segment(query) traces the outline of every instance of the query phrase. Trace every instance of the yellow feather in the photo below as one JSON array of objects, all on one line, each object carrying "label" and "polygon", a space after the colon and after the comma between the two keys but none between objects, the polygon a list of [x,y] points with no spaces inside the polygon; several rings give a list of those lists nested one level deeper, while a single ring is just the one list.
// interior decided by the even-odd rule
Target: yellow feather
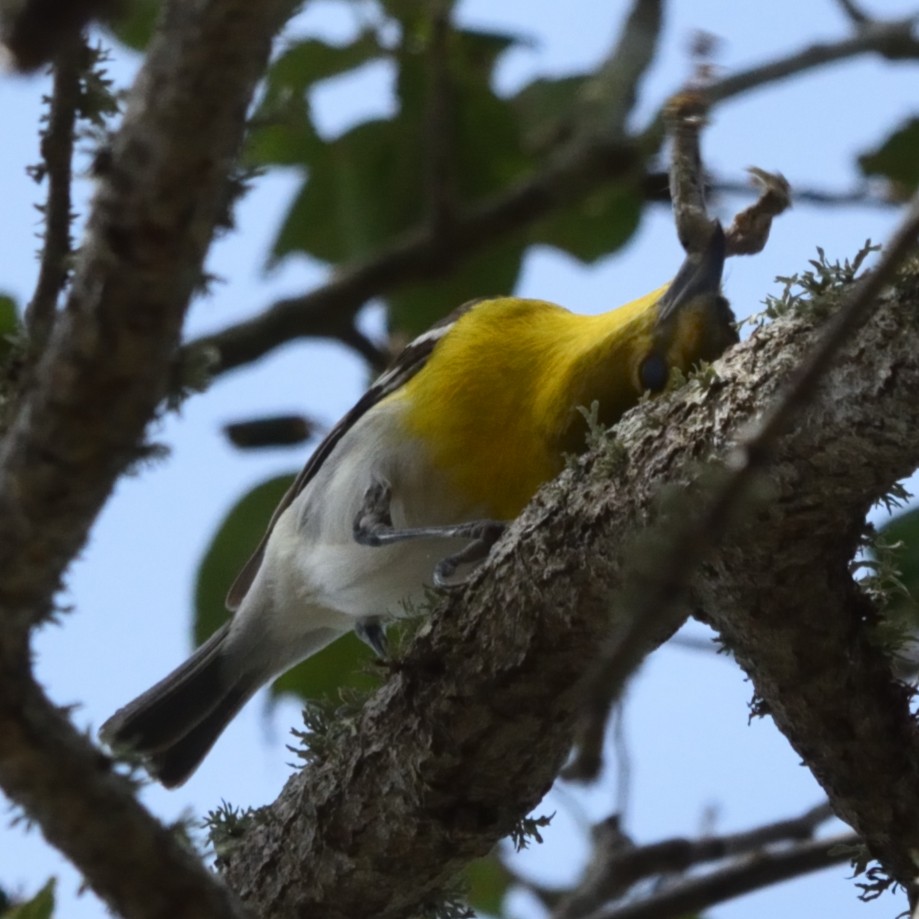
[{"label": "yellow feather", "polygon": [[426,366],[391,397],[412,407],[406,413],[407,433],[427,446],[433,464],[445,473],[452,486],[483,514],[499,519],[513,519],[541,485],[562,469],[564,453],[583,450],[585,427],[577,408],[599,401],[601,421],[610,424],[639,399],[638,365],[650,349],[662,288],[617,309],[597,316],[578,315],[550,302],[509,297],[483,301],[461,316],[435,348]]}]

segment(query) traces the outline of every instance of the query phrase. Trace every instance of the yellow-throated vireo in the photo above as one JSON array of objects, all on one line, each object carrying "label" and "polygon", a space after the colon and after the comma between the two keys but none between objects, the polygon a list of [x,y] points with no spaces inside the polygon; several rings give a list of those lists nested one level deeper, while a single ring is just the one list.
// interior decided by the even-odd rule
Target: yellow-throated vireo
[{"label": "yellow-throated vireo", "polygon": [[177,669],[107,720],[100,734],[114,749],[129,749],[144,757],[151,773],[169,788],[184,783],[243,704],[266,682],[353,629],[380,654],[386,653],[381,621],[400,614],[432,584],[444,583],[459,565],[481,560],[506,524],[521,512],[539,487],[562,470],[565,454],[583,450],[587,425],[579,408],[598,402],[600,422],[611,425],[646,392],[661,392],[673,367],[687,372],[696,361],[712,361],[737,339],[730,308],[719,291],[725,254],[724,233],[717,226],[705,248],[687,257],[672,283],[617,309],[595,316],[578,315],[546,301],[505,297],[469,302],[410,343],[320,444],[277,508],[264,538],[230,590],[226,604],[236,614]]}]

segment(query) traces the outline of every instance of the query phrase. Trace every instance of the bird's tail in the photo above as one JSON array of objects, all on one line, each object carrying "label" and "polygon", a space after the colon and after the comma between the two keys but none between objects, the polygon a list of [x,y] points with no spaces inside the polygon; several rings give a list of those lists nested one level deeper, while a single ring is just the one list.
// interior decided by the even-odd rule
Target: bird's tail
[{"label": "bird's tail", "polygon": [[150,773],[168,788],[183,784],[197,767],[230,721],[260,686],[264,675],[226,666],[226,643],[229,627],[227,623],[198,648],[182,665],[137,698],[119,710],[101,726],[100,737],[114,750],[136,753],[143,758]]}]

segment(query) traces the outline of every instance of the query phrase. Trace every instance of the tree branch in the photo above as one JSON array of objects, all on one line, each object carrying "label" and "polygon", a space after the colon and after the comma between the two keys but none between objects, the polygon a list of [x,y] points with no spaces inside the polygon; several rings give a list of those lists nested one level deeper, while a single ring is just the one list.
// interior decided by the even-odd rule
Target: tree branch
[{"label": "tree branch", "polygon": [[530,178],[518,182],[505,192],[455,217],[448,240],[432,235],[426,226],[414,229],[368,259],[340,268],[329,282],[304,296],[280,299],[260,315],[190,342],[185,349],[214,348],[220,358],[212,371],[218,374],[253,361],[293,338],[311,336],[341,339],[350,334],[355,314],[368,300],[387,293],[411,281],[441,276],[444,266],[482,249],[500,237],[533,223],[559,204],[593,187],[601,179],[621,178],[639,168],[641,159],[636,148],[596,140]]},{"label": "tree branch", "polygon": [[115,909],[139,917],[221,917],[242,915],[231,896],[138,804],[127,784],[111,775],[106,760],[44,698],[29,674],[28,634],[51,610],[55,591],[119,474],[137,456],[144,429],[163,397],[184,314],[223,202],[228,170],[237,153],[253,88],[267,65],[272,37],[293,8],[291,0],[201,0],[172,4],[136,82],[97,189],[67,304],[54,325],[29,387],[21,393],[0,451],[0,786],[84,874],[92,888]]},{"label": "tree branch", "polygon": [[856,834],[845,834],[834,837],[804,843],[782,851],[760,853],[748,861],[719,870],[703,877],[687,880],[641,900],[590,914],[589,919],[680,919],[731,899],[801,875],[824,869],[849,860],[848,850],[859,843]]},{"label": "tree branch", "polygon": [[75,731],[64,713],[52,706],[29,675],[12,669],[5,658],[0,673],[0,777],[5,793],[39,823],[46,839],[66,853],[98,894],[121,915],[141,919],[242,919],[248,915],[231,891],[216,881],[199,859],[171,828],[164,827],[138,803],[131,783],[111,771],[111,763],[86,738]]},{"label": "tree branch", "polygon": [[[684,493],[697,488],[698,459],[719,455],[772,398],[815,339],[812,318],[798,318],[765,327],[719,362],[714,382],[695,382],[629,413],[616,429],[616,441],[579,462],[543,491],[511,528],[467,590],[442,602],[398,671],[359,713],[343,721],[341,740],[323,739],[324,757],[293,777],[224,865],[225,877],[243,898],[274,917],[343,917],[361,913],[394,918],[433,895],[467,859],[483,854],[541,799],[570,749],[585,667],[624,611],[609,606],[621,585],[631,541],[650,521],[672,521],[661,487]],[[866,606],[847,572],[869,506],[919,460],[919,282],[909,277],[846,348],[794,432],[779,439],[769,480],[769,503],[692,579],[692,605],[719,623],[731,621],[727,636],[781,725],[829,793],[834,809],[855,825],[875,855],[908,884],[914,871],[909,854],[919,848],[919,739],[905,694],[863,624]],[[648,643],[657,645],[686,617],[679,609]],[[411,866],[411,892],[395,865]],[[749,628],[767,647],[761,655]]]},{"label": "tree branch", "polygon": [[[590,914],[611,901],[622,896],[639,881],[656,876],[683,872],[699,864],[741,855],[768,856],[765,847],[780,842],[810,840],[819,826],[833,816],[830,806],[824,803],[795,818],[774,822],[740,833],[696,839],[676,838],[641,846],[622,846],[616,831],[606,834],[600,833],[595,843],[592,861],[577,888],[562,898],[553,913],[554,919],[573,919]],[[719,876],[723,876],[724,869],[719,869]],[[684,884],[675,885],[682,889]]]},{"label": "tree branch", "polygon": [[854,26],[861,26],[871,21],[870,17],[863,11],[851,0],[836,0],[844,14]]},{"label": "tree branch", "polygon": [[86,63],[86,43],[78,32],[59,51],[55,62],[53,87],[49,107],[47,128],[43,133],[41,147],[43,165],[38,168],[37,178],[47,177],[48,185],[44,214],[45,230],[39,277],[34,295],[25,312],[25,321],[34,353],[38,353],[46,340],[54,322],[58,299],[66,283],[69,273],[68,259],[71,253],[71,187],[74,132],[80,96],[80,78]]},{"label": "tree branch", "polygon": [[[611,139],[608,133],[576,131],[573,139],[545,168],[491,198],[453,216],[448,239],[432,235],[428,226],[421,226],[361,262],[339,267],[331,281],[303,296],[281,299],[250,319],[190,342],[186,348],[212,347],[219,356],[213,372],[219,374],[258,359],[280,345],[298,337],[330,337],[347,342],[355,315],[368,300],[384,295],[408,283],[442,276],[458,259],[481,250],[514,231],[520,231],[562,205],[570,204],[607,181],[637,181],[649,157],[659,150],[664,135],[661,112],[636,136]],[[852,37],[833,43],[819,44],[763,65],[708,83],[705,94],[714,103],[837,60],[875,52],[895,59],[919,57],[919,42],[912,37],[910,22],[877,22]],[[638,54],[630,71],[636,83],[641,73],[641,60]],[[634,28],[647,26],[640,17]]]},{"label": "tree branch", "polygon": [[891,60],[914,59],[919,55],[919,42],[913,34],[915,17],[885,21],[875,20],[869,25],[861,27],[854,35],[841,41],[816,43],[795,53],[766,64],[752,68],[713,82],[707,89],[713,102],[722,101],[750,90],[826,64],[867,53],[879,54]]},{"label": "tree branch", "polygon": [[635,0],[614,48],[590,79],[586,81],[579,95],[576,128],[576,133],[583,137],[602,136],[622,144],[627,138],[627,120],[637,100],[640,83],[654,59],[663,22],[662,0]]}]

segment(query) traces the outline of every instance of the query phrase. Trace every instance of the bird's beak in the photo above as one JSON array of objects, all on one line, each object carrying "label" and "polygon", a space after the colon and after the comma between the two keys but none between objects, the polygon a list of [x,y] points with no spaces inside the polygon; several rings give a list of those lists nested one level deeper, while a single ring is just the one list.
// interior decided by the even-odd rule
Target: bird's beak
[{"label": "bird's beak", "polygon": [[725,235],[719,221],[713,221],[711,237],[702,251],[688,254],[672,282],[659,301],[657,322],[658,326],[667,324],[679,311],[681,307],[693,301],[700,296],[719,296],[726,253]]}]

